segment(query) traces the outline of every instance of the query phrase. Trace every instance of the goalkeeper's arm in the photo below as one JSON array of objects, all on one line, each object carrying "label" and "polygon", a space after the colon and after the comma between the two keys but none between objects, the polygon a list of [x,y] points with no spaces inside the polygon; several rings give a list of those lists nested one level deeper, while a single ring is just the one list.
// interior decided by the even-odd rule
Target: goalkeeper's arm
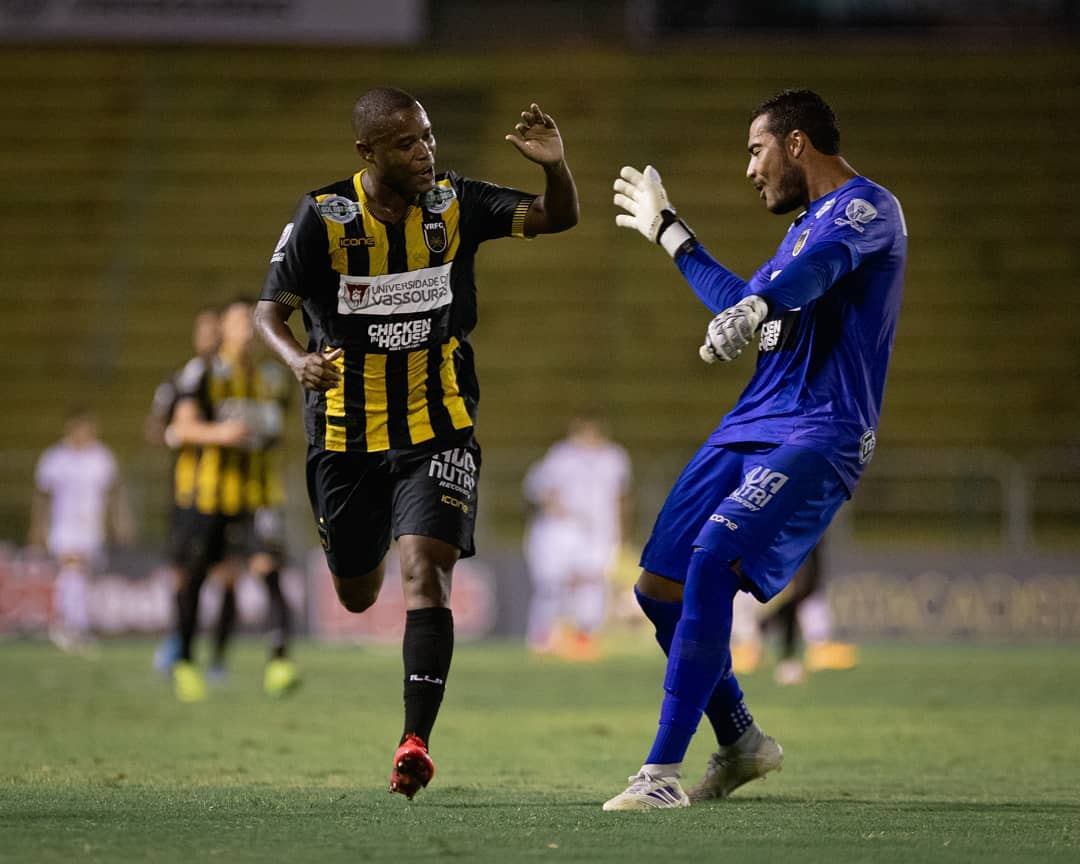
[{"label": "goalkeeper's arm", "polygon": [[630,166],[624,166],[614,184],[614,204],[626,212],[616,215],[616,225],[635,229],[650,241],[657,243],[672,257],[698,297],[710,311],[716,313],[734,304],[746,294],[747,284],[712,258],[697,241],[695,235],[686,223],[677,217],[656,169],[650,165],[642,173]]}]

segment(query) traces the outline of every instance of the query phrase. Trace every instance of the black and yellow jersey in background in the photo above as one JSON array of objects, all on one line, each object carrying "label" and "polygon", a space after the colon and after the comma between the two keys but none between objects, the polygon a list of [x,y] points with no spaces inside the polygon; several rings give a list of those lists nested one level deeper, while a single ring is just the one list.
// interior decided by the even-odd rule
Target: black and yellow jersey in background
[{"label": "black and yellow jersey in background", "polygon": [[477,304],[473,259],[482,241],[505,236],[523,237],[525,215],[535,195],[461,177],[451,172],[438,175],[435,188],[421,195],[396,225],[380,221],[368,210],[360,173],[305,196],[275,249],[261,298],[303,309],[309,351],[344,350],[337,363],[343,374],[339,386],[324,393],[305,391],[305,426],[310,444],[327,450],[378,452],[446,439],[473,425],[479,393],[469,335],[476,323]]},{"label": "black and yellow jersey in background", "polygon": [[244,447],[183,445],[178,450],[174,472],[175,503],[179,508],[229,516],[251,513],[261,508],[280,506],[284,500],[280,442],[286,405],[291,391],[291,377],[283,367],[271,361],[232,365],[219,355],[208,358],[197,357],[188,362],[176,379],[177,403],[188,398],[195,400],[203,419],[212,422],[234,419],[243,421],[252,434]]}]

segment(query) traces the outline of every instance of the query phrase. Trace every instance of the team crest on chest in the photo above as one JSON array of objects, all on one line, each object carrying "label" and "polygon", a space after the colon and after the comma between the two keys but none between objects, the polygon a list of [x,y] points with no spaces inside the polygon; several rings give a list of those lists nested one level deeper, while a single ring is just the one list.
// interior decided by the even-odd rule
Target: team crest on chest
[{"label": "team crest on chest", "polygon": [[343,280],[340,294],[342,299],[349,308],[355,311],[363,307],[365,297],[370,287],[370,283],[362,282],[344,282]]},{"label": "team crest on chest", "polygon": [[811,230],[810,228],[806,228],[801,233],[797,239],[792,250],[792,257],[798,256],[804,247]]},{"label": "team crest on chest", "polygon": [[441,253],[446,250],[448,243],[447,233],[445,223],[441,221],[427,222],[423,222],[423,234],[425,243],[429,250],[434,253]]}]

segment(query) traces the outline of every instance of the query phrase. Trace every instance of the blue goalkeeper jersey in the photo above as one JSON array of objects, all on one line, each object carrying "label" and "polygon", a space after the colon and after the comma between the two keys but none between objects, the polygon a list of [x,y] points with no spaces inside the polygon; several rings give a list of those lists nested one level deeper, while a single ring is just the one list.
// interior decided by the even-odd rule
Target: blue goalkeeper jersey
[{"label": "blue goalkeeper jersey", "polygon": [[773,257],[746,283],[718,263],[698,244],[677,257],[677,264],[701,300],[715,313],[754,293],[766,299],[770,312],[759,329],[757,365],[754,374],[736,404],[709,439],[710,444],[757,442],[803,446],[821,453],[838,472],[850,494],[874,450],[888,364],[900,309],[908,234],[899,202],[887,189],[859,175],[813,203],[795,219]]}]

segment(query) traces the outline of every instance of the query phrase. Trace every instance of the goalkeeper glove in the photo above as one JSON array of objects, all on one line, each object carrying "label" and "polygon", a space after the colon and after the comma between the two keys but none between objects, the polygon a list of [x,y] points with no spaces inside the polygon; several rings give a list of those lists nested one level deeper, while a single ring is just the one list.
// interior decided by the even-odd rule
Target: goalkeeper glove
[{"label": "goalkeeper glove", "polygon": [[652,242],[659,243],[673,258],[684,245],[695,239],[695,235],[683,221],[677,217],[655,168],[649,165],[643,173],[630,166],[624,166],[614,184],[614,205],[628,212],[618,214],[615,221],[618,226],[635,229]]},{"label": "goalkeeper glove", "polygon": [[742,351],[751,341],[755,332],[768,313],[768,306],[765,300],[758,295],[750,295],[738,303],[726,309],[713,318],[707,329],[704,344],[698,349],[701,359],[710,364],[718,360],[731,361],[740,355]]}]

